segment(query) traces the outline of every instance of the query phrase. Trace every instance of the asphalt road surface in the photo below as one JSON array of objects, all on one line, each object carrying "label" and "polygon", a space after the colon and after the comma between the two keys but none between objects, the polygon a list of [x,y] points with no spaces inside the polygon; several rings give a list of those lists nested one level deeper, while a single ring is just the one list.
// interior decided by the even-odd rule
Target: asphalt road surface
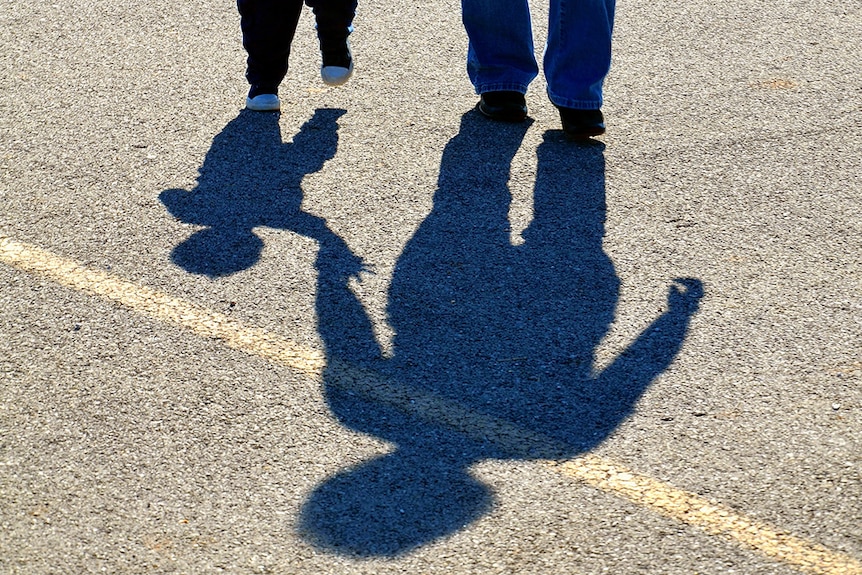
[{"label": "asphalt road surface", "polygon": [[[0,19],[0,573],[549,574],[862,574],[862,198],[862,6],[816,0],[721,3],[636,0],[619,4],[613,68],[605,89],[608,133],[587,146],[564,141],[540,77],[529,91],[530,122],[500,125],[478,116],[464,65],[466,45],[457,2],[361,3],[353,36],[356,76],[340,89],[322,85],[311,14],[303,12],[279,113],[243,112],[246,85],[236,6],[229,2],[4,2]],[[545,2],[534,2],[536,46],[543,45]]]}]

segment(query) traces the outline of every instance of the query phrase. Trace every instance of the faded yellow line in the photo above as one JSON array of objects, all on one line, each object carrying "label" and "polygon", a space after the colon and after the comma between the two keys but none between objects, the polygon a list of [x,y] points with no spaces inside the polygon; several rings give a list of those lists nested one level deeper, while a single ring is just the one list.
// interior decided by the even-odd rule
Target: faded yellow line
[{"label": "faded yellow line", "polygon": [[606,458],[591,455],[560,461],[551,459],[555,453],[565,453],[566,447],[553,439],[520,428],[511,422],[473,411],[458,403],[431,395],[426,392],[388,381],[377,374],[337,360],[327,363],[323,354],[303,347],[260,328],[249,327],[225,315],[118,278],[7,237],[0,237],[0,261],[21,270],[50,279],[64,286],[109,299],[153,319],[182,326],[203,337],[220,339],[228,346],[298,371],[320,382],[326,370],[326,382],[388,404],[429,421],[455,429],[473,438],[491,442],[511,454],[529,458],[544,457],[541,463],[561,474],[622,497],[678,521],[733,540],[768,557],[807,572],[823,575],[862,575],[862,563],[854,558],[741,515],[727,508],[648,476],[636,473]]},{"label": "faded yellow line", "polygon": [[192,303],[177,299],[155,290],[114,277],[102,271],[89,268],[36,247],[19,242],[7,237],[0,237],[0,261],[24,271],[46,277],[64,286],[109,299],[159,321],[176,324],[189,329],[199,336],[221,340],[229,347],[247,352],[273,362],[288,366],[307,375],[317,377],[321,375],[325,362],[323,354],[303,348],[286,339],[259,328],[249,327],[227,316]]},{"label": "faded yellow line", "polygon": [[821,545],[776,529],[768,524],[745,517],[724,506],[707,500],[695,494],[678,489],[652,477],[636,473],[620,465],[599,457],[589,455],[562,462],[546,461],[545,463],[566,475],[606,491],[626,498],[635,503],[692,526],[698,527],[711,534],[728,537],[769,557],[807,572],[825,575],[857,575],[862,573],[862,563],[850,556],[833,551]]}]

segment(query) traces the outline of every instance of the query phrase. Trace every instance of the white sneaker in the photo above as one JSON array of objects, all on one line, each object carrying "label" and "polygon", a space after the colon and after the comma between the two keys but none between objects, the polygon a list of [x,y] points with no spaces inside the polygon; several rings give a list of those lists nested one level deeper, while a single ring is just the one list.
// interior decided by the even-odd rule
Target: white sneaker
[{"label": "white sneaker", "polygon": [[[321,68],[321,77],[323,82],[330,86],[340,86],[347,82],[352,75],[353,71],[353,60],[349,42],[345,42],[343,51],[332,53],[322,53],[323,65]],[[343,66],[347,63],[347,67]]]},{"label": "white sneaker", "polygon": [[246,102],[246,106],[249,110],[258,111],[280,111],[280,102],[279,97],[275,94],[260,94],[252,98],[247,96]]}]

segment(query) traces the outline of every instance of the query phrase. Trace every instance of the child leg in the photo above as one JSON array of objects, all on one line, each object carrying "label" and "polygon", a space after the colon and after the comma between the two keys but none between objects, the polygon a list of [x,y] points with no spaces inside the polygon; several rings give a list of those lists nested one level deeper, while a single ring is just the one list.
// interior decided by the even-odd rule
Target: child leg
[{"label": "child leg", "polygon": [[324,82],[330,85],[340,85],[347,81],[352,73],[353,65],[352,56],[347,39],[349,35],[353,30],[352,25],[357,5],[357,0],[306,0],[307,4],[311,7],[315,15],[317,31],[322,57],[322,62],[321,74]]},{"label": "child leg", "polygon": [[237,0],[238,9],[241,16],[241,27],[243,38],[243,45],[248,55],[246,77],[252,87],[253,91],[257,89],[259,93],[277,94],[278,86],[287,73],[290,49],[303,4],[302,0]]}]

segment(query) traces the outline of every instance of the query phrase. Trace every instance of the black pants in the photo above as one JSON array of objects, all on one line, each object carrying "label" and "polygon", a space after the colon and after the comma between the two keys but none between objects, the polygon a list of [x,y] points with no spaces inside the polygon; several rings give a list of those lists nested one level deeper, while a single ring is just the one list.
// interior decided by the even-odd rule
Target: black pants
[{"label": "black pants", "polygon": [[[246,77],[251,85],[265,86],[275,91],[287,72],[290,49],[303,5],[303,0],[237,0],[243,38],[243,45],[248,55]],[[305,4],[312,8],[315,15],[318,36],[322,50],[326,51],[329,45],[339,46],[349,35],[357,4],[357,0],[305,0]]]}]

